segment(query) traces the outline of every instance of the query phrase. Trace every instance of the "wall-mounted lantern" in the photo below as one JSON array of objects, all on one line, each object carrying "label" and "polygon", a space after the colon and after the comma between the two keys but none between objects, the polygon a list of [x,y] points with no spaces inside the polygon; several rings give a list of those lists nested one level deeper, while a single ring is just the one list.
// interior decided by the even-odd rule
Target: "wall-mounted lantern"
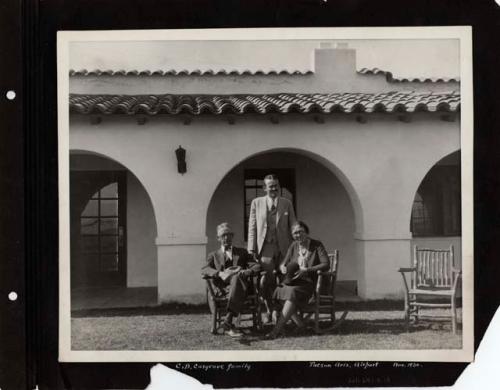
[{"label": "wall-mounted lantern", "polygon": [[186,173],[187,169],[186,160],[185,162],[186,154],[186,150],[182,148],[183,147],[179,145],[178,149],[175,150],[175,152],[177,160],[178,173],[182,174]]}]

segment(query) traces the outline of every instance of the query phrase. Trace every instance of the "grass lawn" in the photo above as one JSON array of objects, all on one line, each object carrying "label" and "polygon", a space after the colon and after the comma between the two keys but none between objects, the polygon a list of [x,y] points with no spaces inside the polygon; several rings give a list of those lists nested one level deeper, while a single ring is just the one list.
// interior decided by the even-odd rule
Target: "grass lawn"
[{"label": "grass lawn", "polygon": [[[316,335],[312,332],[298,336],[289,335],[270,341],[261,339],[259,334],[253,333],[248,329],[242,329],[247,333],[244,337],[237,339],[221,335],[212,335],[210,331],[211,315],[202,311],[172,314],[130,313],[100,315],[95,313],[90,316],[73,316],[72,321],[72,350],[209,350],[256,349],[261,350],[286,349],[309,350],[334,349],[460,349],[462,341],[461,333],[455,335],[450,332],[450,321],[441,319],[429,320],[422,320],[408,333],[404,330],[402,310],[358,310],[349,312],[346,319],[338,329],[330,334]],[[438,309],[422,310],[422,314],[446,314],[444,310]],[[272,330],[269,326],[263,332]]]}]

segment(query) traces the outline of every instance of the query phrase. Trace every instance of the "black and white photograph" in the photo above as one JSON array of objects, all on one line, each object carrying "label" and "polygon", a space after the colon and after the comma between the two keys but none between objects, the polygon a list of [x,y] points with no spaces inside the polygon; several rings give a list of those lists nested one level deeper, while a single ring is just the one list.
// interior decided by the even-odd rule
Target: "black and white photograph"
[{"label": "black and white photograph", "polygon": [[307,361],[378,360],[467,362],[473,359],[473,349],[472,82],[471,29],[466,27],[394,28],[318,28],[195,30],[63,31],[58,33],[59,243],[59,360],[63,362],[136,361]]}]

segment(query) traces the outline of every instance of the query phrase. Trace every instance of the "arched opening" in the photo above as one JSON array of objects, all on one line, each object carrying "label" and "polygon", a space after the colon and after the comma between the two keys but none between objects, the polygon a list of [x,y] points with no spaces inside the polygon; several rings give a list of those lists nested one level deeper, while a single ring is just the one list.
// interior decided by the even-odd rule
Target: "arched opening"
[{"label": "arched opening", "polygon": [[344,286],[355,291],[358,277],[355,252],[354,233],[356,229],[356,218],[351,195],[337,174],[333,173],[331,168],[307,152],[292,150],[274,150],[257,154],[242,161],[229,171],[219,183],[209,203],[207,215],[206,234],[208,238],[207,253],[218,247],[215,231],[218,224],[224,221],[229,222],[235,231],[235,245],[246,247],[247,222],[250,204],[254,197],[263,196],[262,186],[264,175],[271,173],[278,175],[282,189],[282,196],[289,198],[295,206],[297,217],[307,223],[311,230],[311,237],[321,240],[328,250],[336,249],[340,251],[341,260],[339,279],[345,282]]},{"label": "arched opening", "polygon": [[157,231],[155,214],[149,195],[137,177],[123,165],[105,156],[85,151],[70,151],[70,217],[71,281],[72,288],[98,287],[157,287],[157,252],[155,242]]},{"label": "arched opening", "polygon": [[460,250],[461,236],[461,180],[460,151],[456,151],[439,160],[427,173],[420,184],[414,198],[411,215],[410,228],[413,244],[433,248],[454,246],[457,259],[460,264],[461,254]]}]

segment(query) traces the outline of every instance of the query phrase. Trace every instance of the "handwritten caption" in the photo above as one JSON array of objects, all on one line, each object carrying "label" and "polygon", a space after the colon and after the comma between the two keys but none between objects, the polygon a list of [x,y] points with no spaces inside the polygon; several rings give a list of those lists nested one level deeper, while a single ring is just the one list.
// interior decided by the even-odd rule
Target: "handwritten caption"
[{"label": "handwritten caption", "polygon": [[[375,369],[381,367],[381,362],[309,362],[309,368],[328,369],[334,368],[351,369]],[[421,368],[423,364],[415,362],[393,362],[392,365],[393,368]]]},{"label": "handwritten caption", "polygon": [[177,363],[174,369],[181,370],[194,370],[213,371],[224,371],[224,372],[236,370],[245,371],[250,371],[252,367],[250,363],[218,363],[214,364],[204,363]]}]

